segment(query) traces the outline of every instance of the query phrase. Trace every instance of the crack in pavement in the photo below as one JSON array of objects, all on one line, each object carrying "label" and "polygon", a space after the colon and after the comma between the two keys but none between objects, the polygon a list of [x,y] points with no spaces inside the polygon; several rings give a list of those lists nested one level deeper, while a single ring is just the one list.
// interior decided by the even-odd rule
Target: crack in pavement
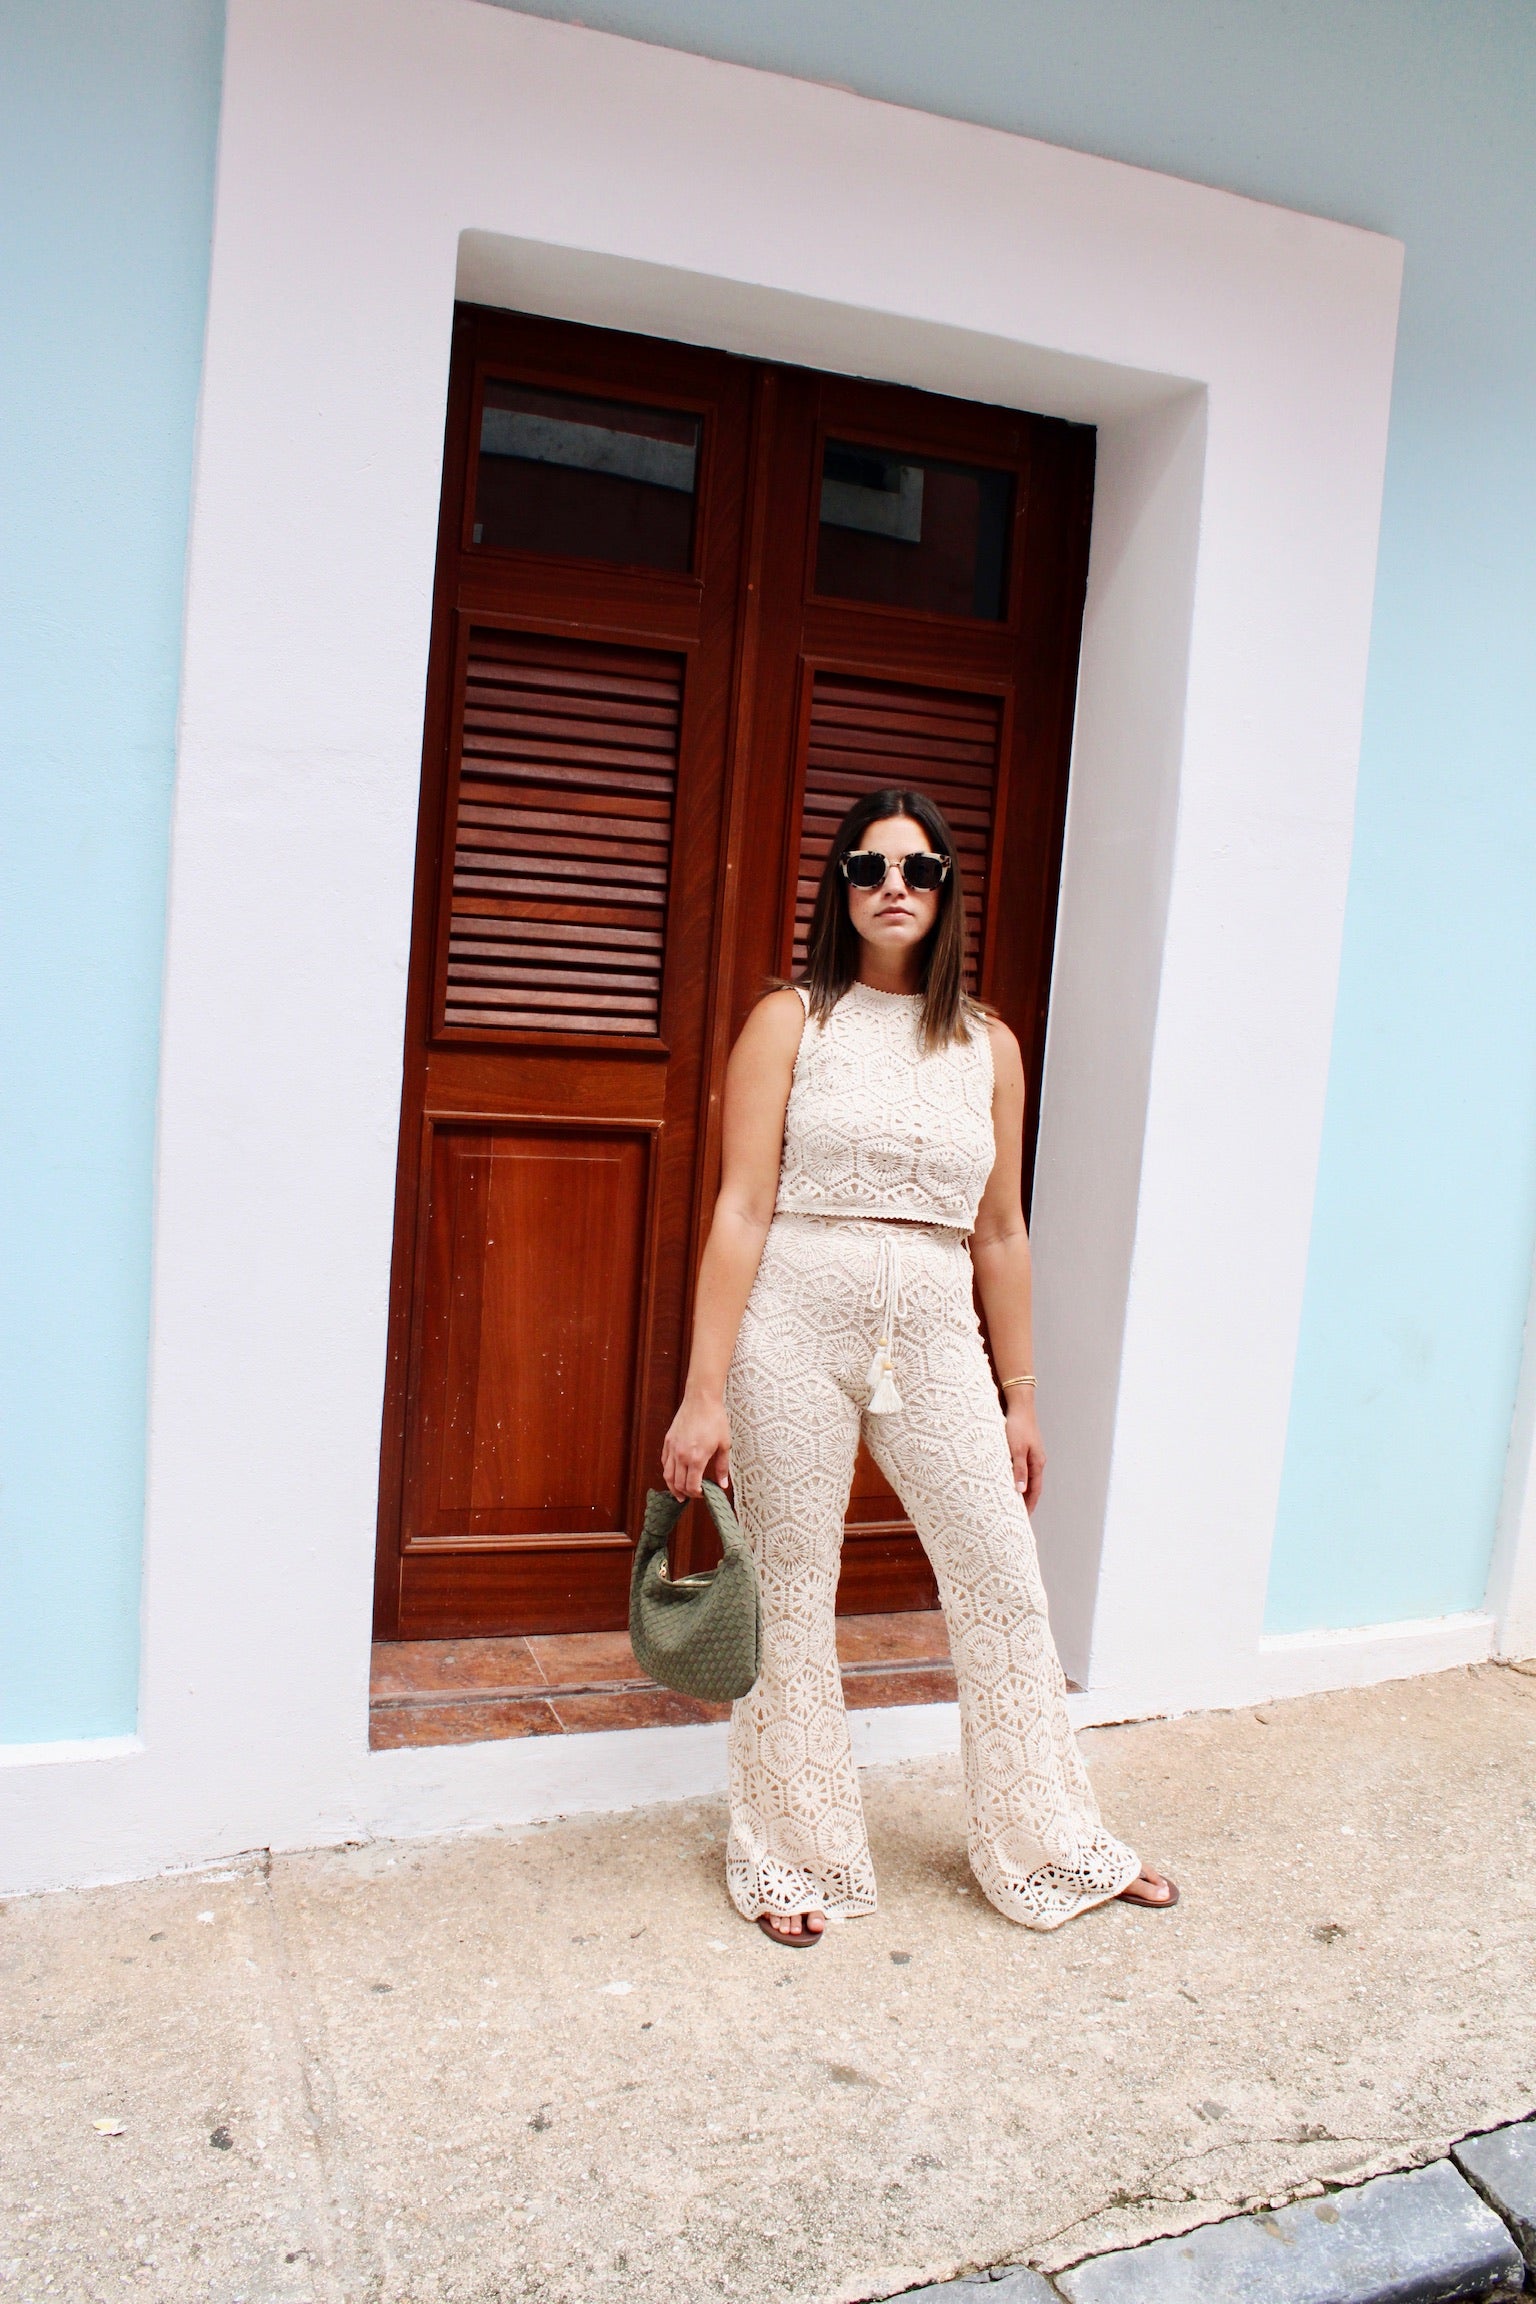
[{"label": "crack in pavement", "polygon": [[[1373,2135],[1299,2137],[1293,2133],[1285,2136],[1232,2136],[1166,2162],[1151,2171],[1137,2191],[1116,2190],[1097,2207],[1075,2217],[1034,2243],[1029,2261],[1039,2265],[1056,2246],[1116,2209],[1198,2206],[1214,2212],[1165,2233],[1145,2237],[1173,2237],[1229,2215],[1269,2212],[1309,2196],[1313,2186],[1326,2181],[1315,2174],[1298,2177],[1296,2182],[1273,2191],[1247,2193],[1238,2198],[1202,2196],[1189,2188],[1171,2189],[1178,2181],[1175,2171],[1224,2152],[1245,2149],[1293,2150],[1308,2143],[1365,2147],[1386,2143],[1392,2164],[1387,2168],[1371,2167],[1356,2178],[1363,2183],[1371,2175],[1424,2165],[1424,2145],[1411,2146]],[[1398,2160],[1401,2152],[1414,2152],[1420,2157]],[[1439,2157],[1441,2153],[1431,2146],[1427,2157]]]},{"label": "crack in pavement", "polygon": [[373,2237],[347,2162],[342,2123],[330,2074],[314,2042],[325,2034],[307,1962],[284,1921],[270,1854],[264,1851],[260,1865],[267,1989],[274,2016],[273,2036],[285,2066],[290,2099],[299,2108],[297,2165],[314,2246],[314,2261],[330,2304],[365,2304],[365,2299],[382,2298],[393,2283],[389,2252]]}]

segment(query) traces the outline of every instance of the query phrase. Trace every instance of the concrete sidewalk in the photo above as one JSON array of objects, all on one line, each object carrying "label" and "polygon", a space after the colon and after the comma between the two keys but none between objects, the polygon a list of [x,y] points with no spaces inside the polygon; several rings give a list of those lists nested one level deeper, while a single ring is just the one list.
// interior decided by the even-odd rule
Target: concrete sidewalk
[{"label": "concrete sidewalk", "polygon": [[322,2299],[586,2304],[867,2298],[1005,2260],[1056,2269],[1090,2253],[1438,2154],[1465,2132],[1521,2117],[1536,2107],[1536,1675],[1489,1666],[1361,1692],[1087,1734],[1083,1741],[1110,1824],[1180,1876],[1185,1901],[1163,1916],[1112,1905],[1048,1937],[1019,1931],[986,1907],[964,1867],[956,1764],[916,1763],[865,1778],[884,1908],[804,1956],[779,1950],[733,1916],[721,1888],[723,1806],[711,1801],[490,1837],[264,1859],[146,1885],[12,1901],[0,1917],[5,2069],[0,2164],[0,2298]]}]

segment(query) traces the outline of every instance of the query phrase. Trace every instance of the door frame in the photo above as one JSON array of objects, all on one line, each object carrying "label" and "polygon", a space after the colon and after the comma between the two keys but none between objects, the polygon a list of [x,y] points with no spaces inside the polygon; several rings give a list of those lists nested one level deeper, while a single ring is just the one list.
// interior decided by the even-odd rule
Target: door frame
[{"label": "door frame", "polygon": [[[667,1335],[685,1345],[719,1160],[705,1123],[722,1100],[726,1051],[759,989],[739,973],[790,974],[815,686],[824,672],[909,693],[992,699],[998,707],[976,983],[1016,1028],[1031,1092],[1042,1070],[1093,487],[1093,430],[1000,407],[489,308],[459,306],[448,392],[405,1040],[388,1365],[381,1439],[374,1629],[380,1641],[617,1629],[624,1606],[613,1563],[583,1561],[623,1550],[639,1521],[664,1420],[649,1392],[659,1308]],[[657,1031],[630,1034],[447,1022],[450,918],[458,912],[458,795],[471,766],[464,706],[478,639],[497,631],[602,646],[660,645],[683,653],[685,726]],[[468,1407],[441,1394],[450,1302],[434,1291],[484,1280],[434,1251],[442,1133],[521,1136],[539,1129],[583,1135],[596,1107],[606,1129],[650,1129],[622,1507],[604,1511],[602,1538],[552,1526],[536,1536],[442,1498],[446,1428],[464,1432]],[[688,570],[675,576],[585,558],[479,545],[474,527],[479,420],[490,378],[500,375],[537,388],[696,410],[705,424]],[[820,479],[827,442],[838,434],[929,461],[988,467],[1010,475],[998,616],[927,610],[817,590]],[[896,1498],[863,1456],[849,1515],[841,1610],[935,1607],[933,1568]],[[668,1088],[666,1132],[689,1162],[689,1254],[661,1229],[663,1117],[609,1111],[636,1066],[671,1066],[696,1083],[685,1113]],[[1011,911],[999,902],[1014,817],[1033,826]],[[765,661],[788,706],[754,715],[745,667]],[[681,846],[691,818],[716,828],[707,900],[697,893],[702,856]],[[675,1569],[699,1567],[717,1556],[710,1532],[688,1521]],[[700,927],[717,962],[685,1015],[673,994],[698,974]],[[1039,1120],[1032,1092],[1025,1122],[1023,1190],[1027,1209]],[[587,1065],[606,1079],[569,1107],[558,1094]],[[694,695],[694,673],[712,664],[711,707]],[[517,1398],[517,1363],[502,1369],[496,1395]],[[586,1529],[579,1507],[551,1507]]]}]

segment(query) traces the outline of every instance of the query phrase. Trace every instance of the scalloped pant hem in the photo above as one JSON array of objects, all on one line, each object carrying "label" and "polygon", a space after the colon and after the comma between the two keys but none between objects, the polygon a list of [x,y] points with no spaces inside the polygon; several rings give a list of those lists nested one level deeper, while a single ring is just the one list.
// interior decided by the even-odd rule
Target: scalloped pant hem
[{"label": "scalloped pant hem", "polygon": [[1140,1856],[1104,1835],[1106,1846],[1115,1850],[1120,1860],[1114,1868],[1114,1886],[1095,1884],[1064,1893],[1047,1875],[1056,1868],[1030,1876],[1017,1887],[1005,1880],[992,1885],[977,1871],[978,1881],[989,1902],[1007,1919],[1035,1932],[1050,1933],[1084,1912],[1117,1898],[1141,1873]]},{"label": "scalloped pant hem", "polygon": [[726,1885],[729,1899],[742,1918],[754,1922],[763,1915],[782,1916],[817,1911],[835,1924],[873,1914],[879,1907],[874,1885],[830,1890],[807,1871],[766,1860],[756,1861],[749,1854],[727,1856]]}]

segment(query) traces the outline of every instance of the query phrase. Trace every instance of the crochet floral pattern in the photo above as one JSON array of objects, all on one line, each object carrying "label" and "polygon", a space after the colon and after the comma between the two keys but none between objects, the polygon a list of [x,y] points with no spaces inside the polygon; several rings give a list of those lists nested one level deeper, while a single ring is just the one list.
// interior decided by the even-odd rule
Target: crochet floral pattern
[{"label": "crochet floral pattern", "polygon": [[[817,1909],[842,1918],[874,1910],[877,1892],[843,1704],[833,1625],[843,1520],[860,1432],[912,1518],[936,1571],[958,1679],[970,1861],[987,1898],[1010,1919],[1045,1930],[1120,1892],[1139,1872],[1138,1857],[1104,1830],[1071,1728],[1027,1511],[1015,1487],[1004,1423],[973,1307],[971,1258],[955,1229],[782,1216],[775,1217],[740,1332],[727,1386],[737,1510],[758,1564],[762,1606],[762,1676],[731,1717],[728,1890],[744,1917]],[[883,1239],[899,1228],[903,1306],[891,1346],[900,1411],[870,1415],[868,1390]]]},{"label": "crochet floral pattern", "polygon": [[987,1027],[974,1021],[969,1038],[925,1055],[918,1040],[921,996],[888,994],[856,983],[841,999],[824,1025],[808,1018],[800,1043],[786,1115],[777,1209],[783,1213],[908,1219],[970,1231],[996,1156],[992,1118],[993,1071]]}]

